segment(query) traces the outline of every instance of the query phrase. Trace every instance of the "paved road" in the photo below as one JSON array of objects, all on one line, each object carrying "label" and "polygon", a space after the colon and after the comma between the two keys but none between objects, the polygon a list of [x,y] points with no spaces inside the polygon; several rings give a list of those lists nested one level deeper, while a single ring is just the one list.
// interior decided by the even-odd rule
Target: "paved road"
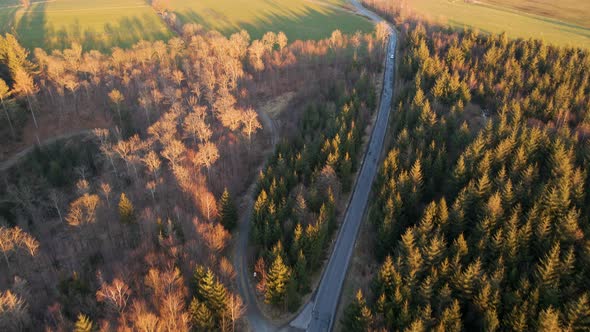
[{"label": "paved road", "polygon": [[[335,245],[312,304],[308,304],[306,309],[292,322],[291,326],[313,332],[320,331],[331,331],[334,325],[334,320],[342,288],[354,247],[359,228],[366,208],[374,177],[378,168],[378,163],[387,129],[393,93],[394,68],[395,60],[389,56],[395,53],[397,38],[394,30],[390,28],[391,32],[387,48],[387,56],[385,68],[383,90],[378,115],[360,173],[347,211],[339,232]],[[382,21],[380,17],[364,8],[358,2],[351,0],[352,4],[356,7],[358,11],[376,21]],[[305,322],[310,322],[305,328]]]},{"label": "paved road", "polygon": [[[288,325],[280,327],[267,320],[260,311],[256,302],[256,295],[250,280],[251,269],[247,264],[247,252],[253,199],[249,199],[241,211],[242,217],[239,227],[239,237],[234,256],[234,265],[238,273],[238,289],[247,307],[245,315],[248,321],[250,330],[258,332],[299,330],[316,331],[330,331],[333,327],[333,320],[339,300],[341,290],[350,260],[360,224],[366,207],[373,180],[378,169],[378,160],[382,149],[388,122],[393,90],[393,84],[394,60],[388,56],[394,53],[397,41],[395,31],[391,28],[391,35],[388,43],[382,95],[378,114],[368,147],[344,221],[341,227],[331,256],[319,286],[311,301],[306,304],[300,314]],[[367,17],[375,22],[381,22],[382,18],[362,6],[355,0],[350,0],[358,13]],[[264,118],[265,114],[261,114],[265,127],[269,127],[275,145],[276,130],[272,125],[268,126]]]}]

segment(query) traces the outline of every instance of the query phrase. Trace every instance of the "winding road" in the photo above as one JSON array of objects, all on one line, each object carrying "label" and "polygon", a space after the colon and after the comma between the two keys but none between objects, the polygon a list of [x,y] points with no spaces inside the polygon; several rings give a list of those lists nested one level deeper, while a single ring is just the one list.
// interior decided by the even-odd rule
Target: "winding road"
[{"label": "winding road", "polygon": [[[331,255],[322,276],[319,286],[298,316],[285,326],[276,326],[264,317],[257,305],[255,292],[250,281],[251,270],[247,264],[247,253],[250,225],[249,218],[251,214],[253,199],[249,199],[246,208],[241,211],[243,218],[240,223],[240,233],[234,257],[234,263],[238,272],[238,289],[247,307],[245,315],[247,319],[251,330],[258,332],[273,331],[304,330],[313,332],[320,331],[331,331],[334,325],[334,320],[342,288],[362,219],[365,212],[373,181],[378,169],[378,164],[388,125],[393,93],[395,59],[390,55],[394,55],[397,43],[397,36],[395,30],[390,26],[390,35],[387,46],[387,56],[385,64],[383,87],[378,113],[365,156],[343,222],[341,226]],[[377,23],[384,20],[381,17],[365,8],[357,0],[349,0],[357,12]],[[274,127],[270,130],[275,132]]]}]

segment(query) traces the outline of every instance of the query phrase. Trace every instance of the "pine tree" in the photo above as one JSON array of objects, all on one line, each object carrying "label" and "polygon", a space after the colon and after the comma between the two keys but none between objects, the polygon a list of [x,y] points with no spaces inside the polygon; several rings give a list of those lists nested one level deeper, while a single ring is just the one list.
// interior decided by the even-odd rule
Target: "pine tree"
[{"label": "pine tree", "polygon": [[198,294],[200,299],[213,311],[214,315],[221,315],[224,310],[225,312],[226,289],[215,277],[214,273],[208,268],[207,271],[203,277],[200,281],[198,285]]},{"label": "pine tree", "polygon": [[299,250],[299,255],[298,253],[297,259],[294,270],[295,274],[295,279],[298,285],[298,289],[303,293],[309,292],[309,278],[307,270],[307,261],[303,252],[303,250]]},{"label": "pine tree", "polygon": [[455,332],[459,332],[463,330],[462,328],[461,309],[459,303],[459,301],[455,299],[451,305],[444,310],[441,316],[439,326],[437,327],[437,331]]},{"label": "pine tree", "polygon": [[77,320],[74,327],[74,332],[90,332],[94,330],[93,322],[91,321],[89,317],[81,313],[78,316]]},{"label": "pine tree", "polygon": [[379,271],[377,279],[377,294],[384,292],[391,295],[394,291],[395,287],[401,278],[395,269],[392,258],[391,256],[387,256],[384,262]]},{"label": "pine tree", "polygon": [[199,290],[199,286],[205,277],[207,273],[207,269],[203,266],[199,264],[199,265],[196,266],[194,271],[191,285],[194,295],[198,297],[200,300],[204,300],[204,298],[200,297]]},{"label": "pine tree", "polygon": [[232,198],[229,193],[229,191],[225,188],[219,203],[220,206],[219,209],[220,222],[226,229],[230,231],[234,229],[237,223],[238,219],[238,214],[237,209],[234,203]]},{"label": "pine tree", "polygon": [[369,330],[373,320],[372,314],[370,310],[367,306],[361,290],[359,289],[354,300],[348,306],[345,310],[344,314],[342,319],[343,331],[359,332],[363,332]]},{"label": "pine tree", "polygon": [[556,242],[550,251],[541,262],[537,265],[537,272],[543,300],[544,304],[557,304],[558,302],[560,277],[561,273],[560,254],[561,251],[559,242]]},{"label": "pine tree", "polygon": [[566,321],[567,319],[568,330],[579,331],[586,331],[590,330],[590,302],[588,298],[588,294],[584,293],[576,300],[569,303],[566,307]]},{"label": "pine tree", "polygon": [[134,208],[132,203],[127,197],[125,193],[121,193],[119,202],[118,207],[119,212],[120,220],[122,223],[127,224],[131,223],[135,221],[135,215]]},{"label": "pine tree", "polygon": [[210,309],[204,303],[200,301],[196,298],[193,298],[189,307],[189,313],[192,325],[197,331],[207,331],[211,330],[215,327],[215,323],[213,315]]},{"label": "pine tree", "polygon": [[267,280],[267,284],[265,296],[265,302],[276,305],[284,302],[287,289],[287,284],[289,281],[290,272],[288,267],[284,263],[282,258],[279,254],[273,262],[269,270]]},{"label": "pine tree", "polygon": [[297,280],[291,275],[287,284],[286,294],[286,298],[287,310],[290,312],[294,312],[300,307],[301,303],[301,297],[298,292],[298,288],[299,288]]},{"label": "pine tree", "polygon": [[559,332],[563,331],[560,325],[559,314],[553,307],[549,307],[541,312],[539,316],[539,321],[538,332]]}]

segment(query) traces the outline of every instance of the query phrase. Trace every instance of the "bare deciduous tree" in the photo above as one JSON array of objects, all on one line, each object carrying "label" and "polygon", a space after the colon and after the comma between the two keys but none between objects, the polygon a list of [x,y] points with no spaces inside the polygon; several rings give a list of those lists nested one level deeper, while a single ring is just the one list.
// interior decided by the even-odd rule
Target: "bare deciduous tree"
[{"label": "bare deciduous tree", "polygon": [[96,293],[96,298],[98,302],[104,302],[108,308],[120,314],[124,311],[127,305],[129,298],[131,294],[131,290],[125,282],[118,278],[115,278],[111,284],[103,283],[100,288]]},{"label": "bare deciduous tree", "polygon": [[123,94],[118,90],[117,89],[113,89],[108,95],[110,100],[113,104],[115,104],[120,123],[122,123],[122,118],[120,108],[121,103],[123,102],[124,98]]},{"label": "bare deciduous tree", "polygon": [[8,86],[4,80],[0,78],[0,101],[9,125],[11,132],[12,137],[14,140],[15,136],[16,138],[14,129],[10,115],[4,101],[4,99],[10,96],[12,92],[10,90]]},{"label": "bare deciduous tree", "polygon": [[27,104],[30,111],[36,128],[38,128],[38,125],[34,111],[32,106],[31,99],[37,91],[37,87],[33,80],[33,78],[25,69],[21,68],[17,68],[15,72],[13,77],[14,81],[13,90],[16,94],[26,98]]},{"label": "bare deciduous tree", "polygon": [[148,171],[153,177],[154,180],[156,180],[161,166],[161,161],[158,155],[154,151],[150,151],[144,156],[143,161]]},{"label": "bare deciduous tree", "polygon": [[279,47],[280,52],[281,51],[287,46],[288,40],[288,39],[285,33],[281,31],[277,34],[277,43]]},{"label": "bare deciduous tree", "polygon": [[263,128],[258,120],[258,114],[252,109],[248,109],[241,113],[241,121],[243,124],[243,132],[247,135],[249,143],[251,141],[251,135],[255,133],[257,130]]},{"label": "bare deciduous tree", "polygon": [[18,331],[25,330],[30,323],[30,319],[28,306],[25,300],[10,290],[0,292],[0,330],[5,331]]},{"label": "bare deciduous tree", "polygon": [[207,142],[199,145],[199,149],[195,156],[195,159],[192,161],[197,165],[202,167],[206,167],[208,173],[209,173],[210,167],[218,160],[219,156],[219,152],[217,146],[211,142]]},{"label": "bare deciduous tree", "polygon": [[66,222],[73,226],[78,226],[86,224],[94,223],[96,219],[96,209],[100,200],[98,195],[93,195],[86,193],[72,202],[67,216],[66,217]]},{"label": "bare deciduous tree", "polygon": [[107,182],[102,182],[100,186],[103,197],[104,196],[108,206],[110,207],[110,194],[112,190],[110,184],[106,183]]},{"label": "bare deciduous tree", "polygon": [[214,252],[218,253],[223,250],[226,246],[230,238],[230,235],[221,224],[217,223],[207,222],[201,222],[196,219],[194,220],[197,232],[208,248]]},{"label": "bare deciduous tree", "polygon": [[161,152],[162,157],[166,159],[170,162],[172,169],[184,158],[184,153],[186,149],[183,143],[176,139],[172,139],[171,141],[166,144]]},{"label": "bare deciduous tree", "polygon": [[197,112],[192,112],[184,118],[183,127],[186,136],[193,138],[195,145],[197,137],[201,143],[209,140],[212,134],[212,132],[209,126],[205,121]]},{"label": "bare deciduous tree", "polygon": [[236,294],[231,293],[228,297],[226,302],[228,311],[229,317],[232,323],[232,331],[235,331],[235,326],[237,321],[242,317],[246,310],[246,308],[240,296]]},{"label": "bare deciduous tree", "polygon": [[0,226],[0,251],[2,251],[4,258],[8,268],[10,268],[9,257],[11,253],[19,249],[25,251],[32,256],[35,256],[39,246],[37,240],[27,233],[23,231],[18,227],[6,227]]}]

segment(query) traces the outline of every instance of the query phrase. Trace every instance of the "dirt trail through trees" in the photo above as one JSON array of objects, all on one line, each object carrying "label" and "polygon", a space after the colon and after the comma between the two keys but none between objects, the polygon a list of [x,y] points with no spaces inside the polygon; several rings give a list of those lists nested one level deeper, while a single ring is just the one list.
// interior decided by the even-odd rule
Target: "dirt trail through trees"
[{"label": "dirt trail through trees", "polygon": [[[7,170],[20,162],[31,152],[32,152],[37,145],[31,145],[12,156],[8,159],[0,163],[0,173]],[[84,136],[92,134],[92,128],[83,130],[67,133],[47,139],[41,143],[40,147],[48,146],[59,141],[79,136]]]}]

